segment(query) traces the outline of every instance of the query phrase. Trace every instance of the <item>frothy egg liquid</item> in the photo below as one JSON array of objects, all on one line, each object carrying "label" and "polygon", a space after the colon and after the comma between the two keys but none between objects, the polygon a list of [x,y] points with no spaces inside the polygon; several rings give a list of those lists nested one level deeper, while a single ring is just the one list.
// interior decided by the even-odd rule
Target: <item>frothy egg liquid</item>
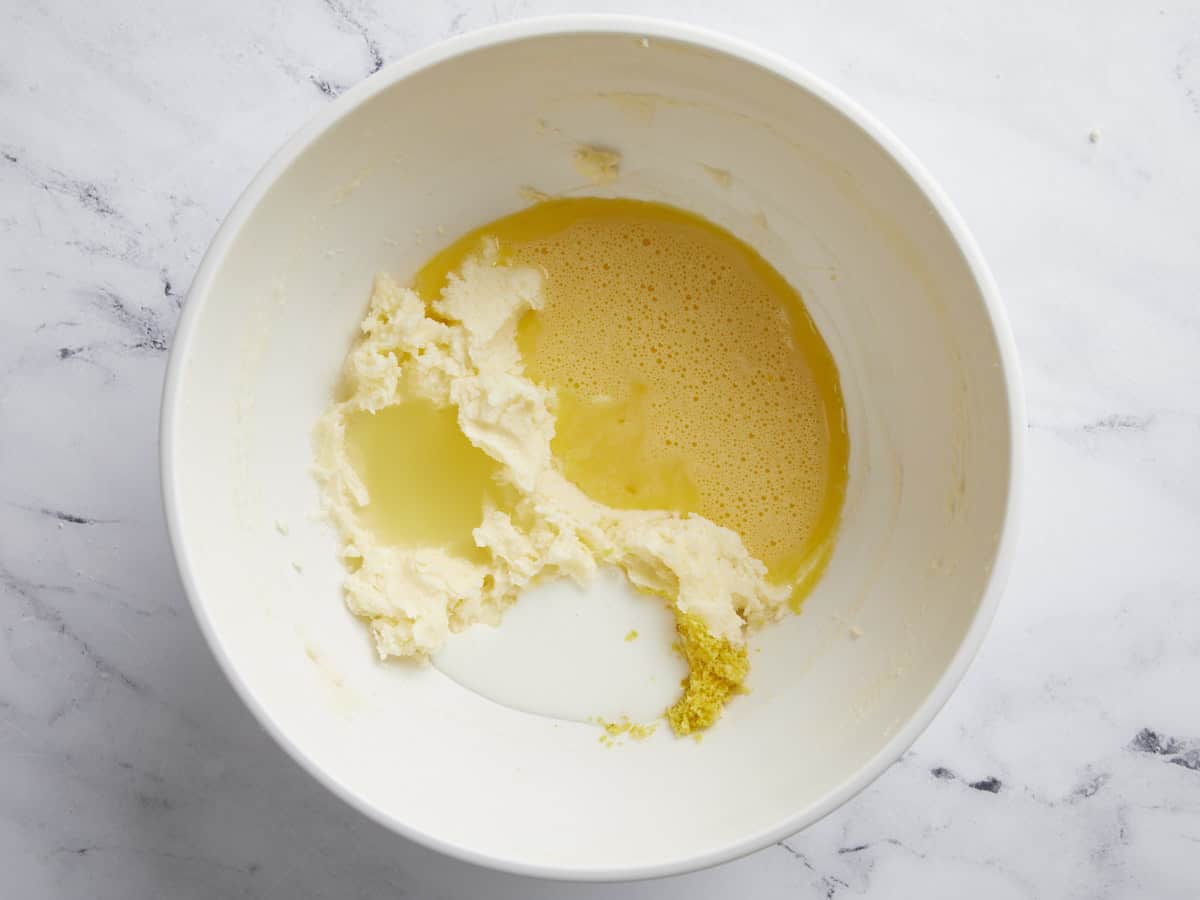
[{"label": "frothy egg liquid", "polygon": [[701,515],[740,534],[748,550],[766,564],[772,581],[794,584],[793,605],[797,606],[829,560],[845,491],[849,446],[839,380],[833,358],[794,288],[746,243],[698,216],[661,204],[621,199],[581,198],[546,201],[472,231],[439,253],[414,277],[414,288],[429,303],[487,235],[499,240],[503,263],[536,266],[544,273],[544,308],[521,321],[518,340],[528,375],[558,392],[557,429],[552,448],[564,474],[597,501],[619,508],[664,509]]}]

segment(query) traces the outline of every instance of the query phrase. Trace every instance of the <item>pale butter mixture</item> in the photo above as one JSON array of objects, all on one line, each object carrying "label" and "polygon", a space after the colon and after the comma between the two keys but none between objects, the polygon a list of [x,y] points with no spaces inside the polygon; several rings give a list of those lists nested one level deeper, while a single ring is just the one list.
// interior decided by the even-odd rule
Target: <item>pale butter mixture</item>
[{"label": "pale butter mixture", "polygon": [[[587,583],[602,565],[617,565],[635,586],[673,603],[690,672],[680,700],[667,715],[677,734],[708,726],[746,675],[745,628],[781,617],[793,587],[768,583],[766,566],[747,551],[740,535],[701,516],[664,511],[617,509],[595,501],[564,477],[550,450],[555,431],[556,395],[525,376],[516,330],[523,313],[542,308],[542,274],[537,268],[499,264],[497,242],[488,239],[479,254],[468,259],[429,310],[418,294],[383,275],[377,277],[360,340],[347,361],[348,394],[319,420],[316,435],[318,475],[323,485],[327,511],[342,535],[349,568],[345,589],[350,610],[367,619],[380,657],[428,657],[454,633],[478,622],[497,623],[503,610],[536,578],[563,576]],[[458,426],[470,442],[494,460],[515,501],[510,508],[486,508],[472,535],[484,561],[469,560],[437,547],[403,547],[379,542],[361,522],[360,511],[370,503],[368,491],[351,463],[346,442],[347,417],[377,411],[412,398],[456,409]]]}]

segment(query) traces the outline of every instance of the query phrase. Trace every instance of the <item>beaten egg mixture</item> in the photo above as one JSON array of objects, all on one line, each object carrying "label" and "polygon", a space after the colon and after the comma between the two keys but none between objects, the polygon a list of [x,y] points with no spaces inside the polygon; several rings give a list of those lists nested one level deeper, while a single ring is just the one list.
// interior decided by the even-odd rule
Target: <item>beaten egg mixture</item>
[{"label": "beaten egg mixture", "polygon": [[407,287],[380,275],[337,401],[317,424],[317,461],[328,512],[344,538],[347,604],[368,623],[380,656],[427,657],[452,634],[478,622],[494,623],[527,585],[546,576],[590,580],[600,565],[617,565],[636,587],[671,604],[689,673],[666,719],[677,735],[711,726],[749,673],[745,631],[796,609],[829,560],[847,479],[848,441],[836,367],[797,293],[752,249],[712,223],[668,206],[631,200],[585,198],[546,201],[469,233],[435,256]]}]

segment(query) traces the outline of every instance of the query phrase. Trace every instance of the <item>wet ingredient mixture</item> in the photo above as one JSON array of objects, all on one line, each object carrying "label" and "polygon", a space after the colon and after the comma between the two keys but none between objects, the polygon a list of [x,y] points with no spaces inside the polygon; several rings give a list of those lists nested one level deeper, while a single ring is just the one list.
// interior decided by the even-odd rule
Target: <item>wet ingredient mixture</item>
[{"label": "wet ingredient mixture", "polygon": [[836,367],[798,295],[761,257],[727,232],[693,215],[657,203],[587,198],[545,201],[468,234],[437,255],[416,275],[410,291],[383,277],[377,282],[359,346],[351,353],[343,396],[318,424],[317,455],[328,508],[345,540],[348,603],[369,621],[380,655],[422,656],[474,621],[495,622],[524,586],[543,577],[589,578],[599,565],[617,565],[636,586],[671,603],[689,674],[666,718],[677,735],[711,726],[748,675],[745,632],[796,608],[829,560],[845,488],[848,445]]}]

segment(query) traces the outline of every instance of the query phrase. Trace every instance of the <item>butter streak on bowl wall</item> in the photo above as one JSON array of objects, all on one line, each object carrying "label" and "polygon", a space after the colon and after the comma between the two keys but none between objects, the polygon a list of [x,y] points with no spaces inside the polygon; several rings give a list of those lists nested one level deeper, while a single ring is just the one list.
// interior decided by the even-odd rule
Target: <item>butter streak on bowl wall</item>
[{"label": "butter streak on bowl wall", "polygon": [[[197,275],[174,347],[164,396],[163,479],[169,526],[186,588],[206,637],[235,687],[281,745],[327,786],[377,820],[415,840],[485,865],[556,878],[627,878],[683,871],[749,852],[810,824],[864,787],[908,746],[948,696],[983,638],[1011,555],[1023,419],[1011,338],[989,277],[961,222],[907,153],[851,103],[783,61],[716,35],[647,20],[586,17],[525,22],[468,35],[392,66],[343,96],[274,157],[233,209]],[[800,293],[838,364],[852,443],[846,501],[837,549],[802,611],[759,636],[750,687],[701,745],[661,735],[613,750],[597,741],[594,726],[521,713],[485,699],[433,669],[375,663],[363,630],[340,601],[335,535],[313,516],[319,501],[309,470],[311,426],[327,404],[377,270],[405,278],[451,237],[523,206],[521,190],[658,200],[703,215],[756,248]],[[581,178],[572,155],[580,144],[614,147],[622,156],[618,179],[598,187]]]}]

